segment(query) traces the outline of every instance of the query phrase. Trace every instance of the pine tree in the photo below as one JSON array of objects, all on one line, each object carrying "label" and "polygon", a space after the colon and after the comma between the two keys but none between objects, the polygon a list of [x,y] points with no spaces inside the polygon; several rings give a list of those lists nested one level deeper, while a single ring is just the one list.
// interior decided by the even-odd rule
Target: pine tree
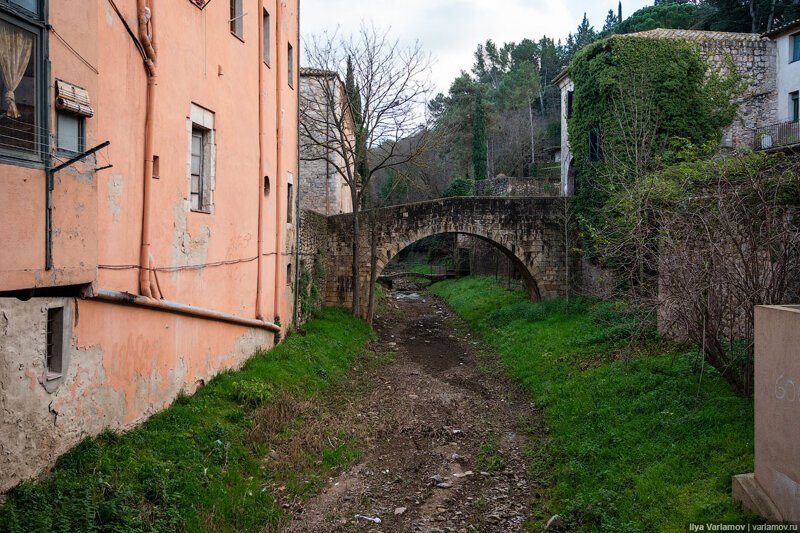
[{"label": "pine tree", "polygon": [[482,95],[479,90],[476,94],[474,111],[473,116],[473,138],[472,149],[473,171],[475,180],[484,180],[487,176],[487,157],[485,111],[484,111]]},{"label": "pine tree", "polygon": [[612,29],[617,25],[618,21],[616,16],[613,11],[614,10],[609,9],[602,31],[605,32]]},{"label": "pine tree", "polygon": [[366,140],[364,130],[362,104],[359,85],[355,81],[354,71],[351,57],[348,56],[345,84],[345,91],[353,116],[355,130],[356,158],[355,164],[357,173],[361,176],[366,175]]}]

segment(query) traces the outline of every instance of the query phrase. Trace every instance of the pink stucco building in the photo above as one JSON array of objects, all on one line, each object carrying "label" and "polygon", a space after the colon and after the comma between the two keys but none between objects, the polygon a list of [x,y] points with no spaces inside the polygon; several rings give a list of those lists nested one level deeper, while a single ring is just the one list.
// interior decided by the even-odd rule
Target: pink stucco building
[{"label": "pink stucco building", "polygon": [[55,458],[88,434],[130,427],[169,404],[181,390],[190,392],[222,369],[238,366],[258,349],[269,347],[291,318],[297,160],[297,110],[298,0],[0,0],[0,289],[0,492],[50,466]]}]

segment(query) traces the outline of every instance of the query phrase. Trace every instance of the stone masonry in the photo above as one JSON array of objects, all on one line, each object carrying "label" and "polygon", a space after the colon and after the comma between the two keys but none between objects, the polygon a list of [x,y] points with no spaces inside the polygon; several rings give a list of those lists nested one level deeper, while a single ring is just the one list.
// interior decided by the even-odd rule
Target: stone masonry
[{"label": "stone masonry", "polygon": [[510,177],[502,174],[492,179],[479,180],[475,182],[475,196],[504,197],[538,197],[559,196],[559,189],[560,177]]},{"label": "stone masonry", "polygon": [[668,29],[656,29],[628,35],[634,37],[673,39],[683,39],[697,44],[701,55],[712,69],[722,74],[728,74],[732,65],[744,81],[744,91],[737,99],[739,109],[737,117],[732,124],[723,131],[722,143],[724,147],[737,148],[753,146],[753,130],[759,127],[778,122],[778,99],[776,83],[777,77],[777,50],[775,42],[758,34]]},{"label": "stone masonry", "polygon": [[[366,310],[370,270],[370,219],[374,225],[376,238],[378,276],[395,254],[415,241],[435,234],[448,233],[467,234],[490,242],[496,246],[510,259],[522,276],[532,300],[563,295],[567,290],[566,259],[563,236],[563,198],[486,198],[464,197],[443,199],[368,211],[361,214],[361,257],[359,272],[362,291],[362,312]],[[328,217],[328,241],[326,263],[325,304],[347,306],[352,304],[352,214]]]}]

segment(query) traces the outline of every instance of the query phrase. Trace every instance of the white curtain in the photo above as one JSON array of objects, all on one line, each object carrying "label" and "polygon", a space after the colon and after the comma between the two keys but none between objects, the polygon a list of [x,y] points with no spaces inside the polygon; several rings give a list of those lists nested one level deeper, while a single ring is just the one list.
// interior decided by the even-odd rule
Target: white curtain
[{"label": "white curtain", "polygon": [[15,91],[23,77],[29,62],[34,43],[33,36],[6,23],[0,22],[0,77],[6,90],[4,97],[8,116],[15,119],[20,118],[21,115],[16,106]]}]

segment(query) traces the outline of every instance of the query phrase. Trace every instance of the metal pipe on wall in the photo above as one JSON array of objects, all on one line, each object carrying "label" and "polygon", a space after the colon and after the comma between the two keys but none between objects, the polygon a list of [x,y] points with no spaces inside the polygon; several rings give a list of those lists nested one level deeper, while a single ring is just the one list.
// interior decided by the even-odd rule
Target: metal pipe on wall
[{"label": "metal pipe on wall", "polygon": [[158,300],[130,293],[104,289],[100,289],[87,299],[93,299],[160,310],[190,316],[226,322],[269,330],[275,332],[280,331],[280,327],[273,323],[255,319],[243,317],[227,313],[166,300]]},{"label": "metal pipe on wall", "polygon": [[284,41],[281,29],[283,24],[283,0],[277,0],[276,5],[276,52],[275,57],[276,79],[276,141],[276,177],[275,182],[276,188],[275,201],[275,212],[276,218],[274,292],[273,311],[273,316],[279,318],[280,316],[282,256],[282,249],[283,243],[282,238],[284,225],[282,221],[281,204],[281,199],[283,192],[279,186],[280,183],[285,183],[288,191],[288,184],[283,176],[283,160],[282,156],[283,138],[282,96],[283,88],[281,81],[281,73],[282,65],[281,58],[283,53],[289,53],[286,45],[281,51],[281,45]]},{"label": "metal pipe on wall", "polygon": [[264,88],[264,59],[263,54],[264,32],[263,17],[264,7],[263,0],[259,0],[258,4],[259,12],[262,16],[262,22],[259,26],[259,41],[262,45],[261,50],[258,54],[258,85],[259,89],[258,102],[259,110],[258,114],[259,120],[259,181],[261,185],[258,195],[257,262],[257,278],[255,312],[256,318],[263,319],[263,246],[263,219],[264,197],[266,193],[266,179],[264,159],[265,155],[264,122],[263,96]]}]

